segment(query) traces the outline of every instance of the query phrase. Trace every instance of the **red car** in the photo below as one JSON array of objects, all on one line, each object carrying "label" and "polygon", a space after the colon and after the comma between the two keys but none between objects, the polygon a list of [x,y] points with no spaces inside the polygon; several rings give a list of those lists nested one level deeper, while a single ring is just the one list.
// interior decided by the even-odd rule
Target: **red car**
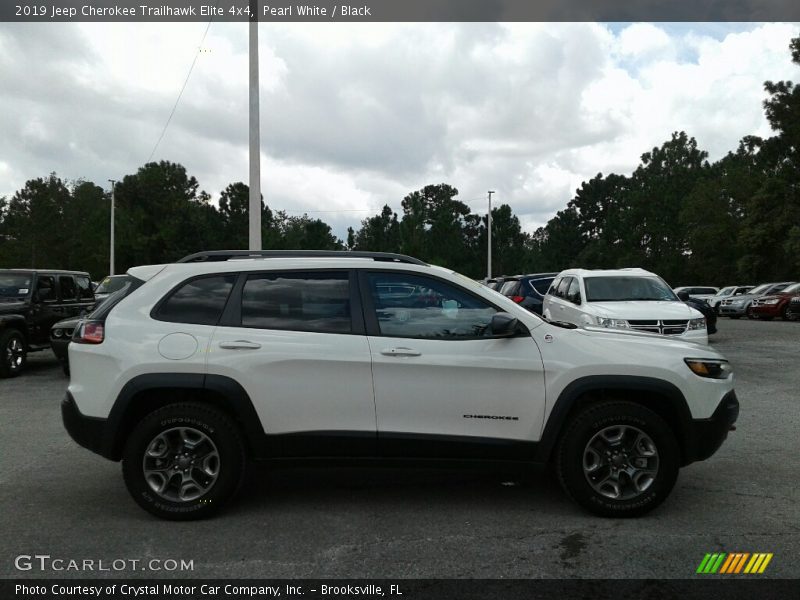
[{"label": "red car", "polygon": [[750,309],[752,314],[756,318],[766,320],[771,320],[776,317],[781,317],[786,320],[797,318],[794,311],[790,310],[790,303],[793,297],[800,297],[800,282],[789,286],[779,293],[772,295],[765,296],[754,299]]}]

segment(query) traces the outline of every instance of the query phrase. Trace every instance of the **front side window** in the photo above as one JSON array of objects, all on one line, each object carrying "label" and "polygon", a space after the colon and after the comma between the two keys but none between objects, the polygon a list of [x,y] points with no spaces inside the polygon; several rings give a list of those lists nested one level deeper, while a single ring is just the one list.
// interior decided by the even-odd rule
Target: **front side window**
[{"label": "front side window", "polygon": [[59,283],[61,295],[61,299],[65,301],[72,301],[77,299],[77,288],[75,282],[72,276],[59,276]]},{"label": "front side window", "polygon": [[576,278],[572,278],[566,293],[565,299],[575,304],[581,304],[581,298],[579,280]]},{"label": "front side window", "polygon": [[[347,272],[309,272],[305,273],[270,273],[250,275],[242,289],[241,323],[243,327],[328,333],[352,333],[349,276]],[[390,291],[401,297],[410,291],[400,285]]]},{"label": "front side window", "polygon": [[574,278],[570,277],[564,277],[560,282],[556,294],[557,296],[563,299],[566,298],[567,291],[570,285]]},{"label": "front side window", "polygon": [[[199,277],[186,282],[170,294],[168,298],[158,307],[154,317],[160,320],[178,323],[188,323],[206,325],[216,325],[220,318],[230,292],[236,279],[236,274],[228,274]],[[124,284],[122,290],[118,290],[115,294],[125,289]]]},{"label": "front side window", "polygon": [[591,302],[618,301],[677,301],[675,294],[664,281],[656,277],[632,276],[611,276],[607,277],[587,277],[583,280],[586,291],[586,301]]},{"label": "front side window", "polygon": [[55,285],[55,276],[43,275],[38,277],[37,282],[37,292],[39,300],[48,302],[57,300]]},{"label": "front side window", "polygon": [[[436,279],[409,274],[393,273],[369,273],[369,289],[377,320],[380,335],[392,337],[440,339],[460,339],[482,337],[491,335],[490,326],[491,318],[498,311],[486,302],[453,285]],[[394,292],[401,286],[405,291],[402,295]]]}]

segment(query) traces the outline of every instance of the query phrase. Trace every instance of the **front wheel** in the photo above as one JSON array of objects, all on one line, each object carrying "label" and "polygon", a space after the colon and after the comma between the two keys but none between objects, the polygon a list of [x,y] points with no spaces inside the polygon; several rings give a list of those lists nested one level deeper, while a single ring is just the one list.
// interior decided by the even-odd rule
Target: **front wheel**
[{"label": "front wheel", "polygon": [[680,453],[674,434],[664,420],[651,410],[632,402],[614,401],[590,406],[578,413],[570,422],[558,445],[556,456],[556,471],[562,486],[569,496],[594,514],[607,517],[635,517],[647,513],[666,499],[675,483],[679,469]]},{"label": "front wheel", "polygon": [[5,378],[14,377],[20,374],[25,366],[27,358],[27,349],[24,337],[20,331],[13,329],[9,329],[0,335],[0,369],[0,378]]},{"label": "front wheel", "polygon": [[241,436],[235,423],[226,415],[209,406],[198,403],[183,403],[165,406],[146,416],[135,428],[126,444],[123,456],[123,476],[127,487],[136,502],[147,511],[159,517],[172,520],[192,520],[210,516],[222,507],[238,490],[243,479],[245,456]]}]

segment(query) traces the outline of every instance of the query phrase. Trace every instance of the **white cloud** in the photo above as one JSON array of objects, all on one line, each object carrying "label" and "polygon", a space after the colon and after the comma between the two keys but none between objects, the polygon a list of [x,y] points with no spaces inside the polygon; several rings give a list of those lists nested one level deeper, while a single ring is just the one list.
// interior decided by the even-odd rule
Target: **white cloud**
[{"label": "white cloud", "polygon": [[[509,203],[527,227],[539,226],[565,205],[581,182],[602,172],[632,172],[642,153],[668,139],[673,130],[686,130],[715,160],[734,149],[742,135],[770,135],[762,108],[764,80],[798,79],[798,68],[789,61],[788,42],[799,33],[797,25],[773,24],[726,26],[635,24],[617,29],[594,23],[358,24],[262,24],[260,29],[263,175],[264,198],[273,209],[327,211],[314,213],[334,225],[339,235],[387,202],[397,211],[404,195],[429,183],[450,182],[473,209],[485,210],[486,189],[496,189],[495,202]],[[205,30],[205,24],[4,24],[0,24],[0,134],[5,142],[0,153],[0,196],[11,194],[28,180],[54,171],[68,179],[83,177],[99,182],[133,172],[147,159],[164,125]],[[154,157],[182,163],[214,197],[230,182],[247,179],[247,25],[212,23],[176,114]]]}]

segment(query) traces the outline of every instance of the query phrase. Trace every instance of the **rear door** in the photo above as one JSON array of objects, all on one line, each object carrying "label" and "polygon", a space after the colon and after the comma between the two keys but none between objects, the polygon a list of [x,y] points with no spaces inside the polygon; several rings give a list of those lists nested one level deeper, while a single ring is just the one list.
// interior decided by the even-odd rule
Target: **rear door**
[{"label": "rear door", "polygon": [[[231,377],[243,386],[254,405],[274,453],[287,456],[354,456],[375,454],[376,423],[369,346],[364,333],[363,318],[352,275],[346,270],[252,272],[243,274],[220,324],[214,334],[208,357],[207,374]],[[395,286],[386,293],[401,297],[407,291]]]},{"label": "rear door", "polygon": [[60,303],[59,312],[62,318],[77,317],[81,312],[79,300],[79,294],[75,276],[71,274],[57,274],[58,282]]},{"label": "rear door", "polygon": [[[415,456],[457,458],[529,458],[541,430],[545,404],[542,360],[537,346],[527,330],[512,338],[492,338],[488,325],[498,309],[489,302],[454,284],[431,276],[399,271],[376,271],[363,272],[361,279],[369,344],[371,351],[379,446],[382,455],[406,457]],[[404,286],[414,290],[404,298],[390,297],[382,291],[393,286]]]},{"label": "rear door", "polygon": [[37,273],[32,306],[30,335],[32,343],[39,345],[49,343],[49,330],[54,323],[64,318],[62,309],[60,305],[56,276],[51,273]]}]

